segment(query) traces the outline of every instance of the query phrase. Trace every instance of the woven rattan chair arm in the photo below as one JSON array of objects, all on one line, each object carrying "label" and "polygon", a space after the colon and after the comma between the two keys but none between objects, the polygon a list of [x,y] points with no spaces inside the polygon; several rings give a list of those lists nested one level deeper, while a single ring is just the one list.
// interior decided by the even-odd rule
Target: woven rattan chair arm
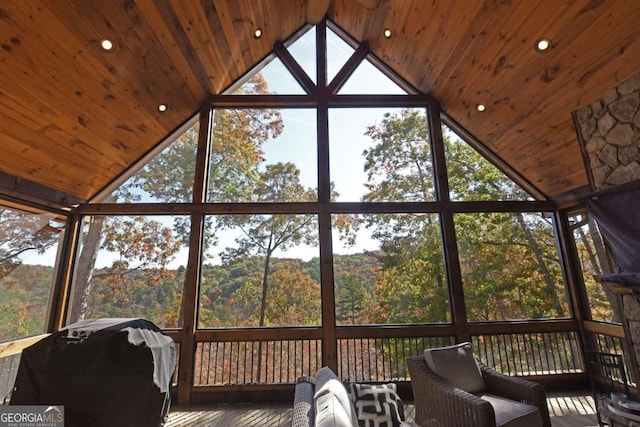
[{"label": "woven rattan chair arm", "polygon": [[549,427],[551,426],[546,397],[544,389],[540,384],[519,378],[499,373],[483,364],[479,363],[487,388],[486,392],[538,407],[542,416],[544,427]]},{"label": "woven rattan chair arm", "polygon": [[488,402],[457,388],[450,386],[430,370],[422,356],[406,359],[410,374],[416,412],[415,421],[422,427],[432,426],[457,427],[471,426],[478,427],[495,427],[495,417],[493,409]]}]

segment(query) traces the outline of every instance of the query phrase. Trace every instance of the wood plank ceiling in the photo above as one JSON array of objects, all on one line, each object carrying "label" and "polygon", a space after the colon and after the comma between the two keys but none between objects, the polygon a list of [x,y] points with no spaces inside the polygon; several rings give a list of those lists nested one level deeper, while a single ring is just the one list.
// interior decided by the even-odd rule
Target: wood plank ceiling
[{"label": "wood plank ceiling", "polygon": [[[68,200],[88,200],[195,113],[208,95],[221,92],[269,53],[277,40],[285,40],[305,24],[305,0],[0,0],[0,192],[10,193],[37,184],[70,196]],[[367,10],[353,0],[332,0],[327,16],[358,41],[367,41],[372,52],[419,90],[438,99],[444,111],[545,194],[554,199],[589,185],[570,112],[593,102],[611,88],[640,71],[640,7],[637,0],[432,0],[383,0],[375,10]],[[534,43],[543,36],[552,39],[552,49],[543,53],[535,52]],[[102,37],[113,37],[116,48],[107,54],[98,47]],[[474,108],[478,102],[488,106],[482,114]],[[386,27],[393,32],[390,40],[382,36]],[[162,102],[170,107],[163,114],[157,110]],[[257,27],[263,30],[262,38],[252,36]]]}]

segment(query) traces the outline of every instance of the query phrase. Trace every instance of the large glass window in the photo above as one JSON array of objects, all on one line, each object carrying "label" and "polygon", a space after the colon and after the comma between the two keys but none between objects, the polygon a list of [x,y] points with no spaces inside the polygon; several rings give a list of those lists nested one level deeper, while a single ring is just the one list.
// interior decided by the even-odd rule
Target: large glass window
[{"label": "large glass window", "polygon": [[308,202],[317,200],[317,189],[316,112],[312,109],[216,109],[215,113],[210,158],[208,201],[237,203],[248,202]]},{"label": "large glass window", "polygon": [[309,326],[320,324],[321,315],[318,229],[318,221],[315,215],[280,214],[276,215],[222,215],[206,217],[206,256],[203,261],[200,294],[199,327]]},{"label": "large glass window", "polygon": [[[93,316],[136,315],[149,317],[166,327],[181,325],[180,307],[189,246],[190,216],[204,217],[200,281],[186,286],[199,286],[198,328],[318,326],[322,321],[322,307],[335,310],[338,325],[452,323],[449,287],[460,269],[469,321],[492,321],[558,318],[570,316],[551,215],[524,211],[532,197],[490,161],[447,125],[431,130],[429,114],[441,114],[426,107],[423,96],[413,97],[366,58],[357,64],[350,60],[356,49],[329,29],[326,40],[315,40],[323,33],[311,31],[288,45],[289,52],[315,84],[326,81],[328,88],[303,88],[275,51],[261,71],[229,87],[228,95],[213,96],[211,134],[201,138],[197,122],[127,180],[107,201],[150,203],[143,215],[85,217],[80,255],[76,267],[71,321]],[[206,162],[206,182],[193,186],[198,161]],[[325,42],[327,57],[326,70],[318,69],[315,52]],[[194,190],[205,189],[203,205],[191,206]],[[321,288],[334,288],[335,301],[321,301]],[[321,266],[332,265],[334,282],[320,276]],[[321,251],[328,259],[321,259],[320,243],[331,240],[333,252]],[[332,95],[331,79],[341,76],[339,95]],[[446,169],[436,174],[434,159],[444,158]],[[439,201],[437,189],[449,187],[449,197]],[[198,144],[207,140],[208,148],[198,160]],[[442,147],[432,134],[442,132]],[[319,228],[325,219],[332,227]],[[406,107],[397,101],[406,95]]]},{"label": "large glass window", "polygon": [[199,135],[199,124],[197,121],[174,140],[169,143],[164,149],[144,165],[108,196],[100,201],[104,203],[154,203],[190,203],[192,199],[192,191],[195,174],[196,155]]},{"label": "large glass window", "polygon": [[327,46],[326,50],[327,62],[327,83],[331,82],[331,81],[345,64],[355,51],[355,49],[347,43],[339,36],[327,27],[326,36],[327,34]]},{"label": "large glass window", "polygon": [[66,218],[47,212],[17,205],[7,206],[0,206],[0,342],[45,332],[51,292],[56,270],[59,243],[64,233]]},{"label": "large glass window", "polygon": [[288,47],[289,52],[310,78],[315,84],[317,81],[317,75],[316,71],[317,67],[316,42],[316,28],[312,27]]},{"label": "large glass window", "polygon": [[416,202],[433,201],[435,197],[433,166],[428,125],[424,109],[369,108],[329,109],[330,173],[331,179],[335,186],[338,201],[391,202],[412,201]]},{"label": "large glass window", "polygon": [[276,94],[300,95],[305,93],[304,89],[300,86],[286,68],[280,59],[274,58],[269,61],[261,70],[238,88],[230,92],[231,95],[238,95],[257,94],[261,95]]},{"label": "large glass window", "polygon": [[336,313],[339,324],[383,324],[439,323],[451,321],[449,297],[443,258],[439,219],[437,214],[371,214],[358,216],[338,215],[334,217],[333,237]]},{"label": "large glass window", "polygon": [[565,287],[551,219],[542,213],[485,213],[455,214],[455,223],[466,308],[469,321],[483,321],[558,318],[569,316]]},{"label": "large glass window", "polygon": [[72,323],[80,320],[107,317],[142,317],[152,321],[161,327],[174,328],[182,324],[181,309],[185,272],[188,256],[189,218],[181,216],[94,216],[85,218],[73,281],[73,291],[68,323]]},{"label": "large glass window", "polygon": [[375,94],[389,94],[406,95],[407,93],[394,82],[387,77],[370,62],[365,59],[353,72],[350,77],[341,88],[338,93],[341,94],[360,94],[364,93]]},{"label": "large glass window", "polygon": [[447,167],[450,193],[450,199],[454,201],[463,201],[486,200],[491,201],[514,200],[532,200],[531,196],[524,191],[514,182],[473,148],[465,141],[446,125],[442,125],[444,148]]},{"label": "large glass window", "polygon": [[570,215],[569,220],[573,233],[574,243],[580,263],[583,281],[585,286],[592,320],[611,322],[619,322],[620,320],[616,315],[617,310],[612,309],[616,306],[616,297],[596,281],[594,277],[610,272],[609,263],[604,244],[596,223],[585,212]]}]

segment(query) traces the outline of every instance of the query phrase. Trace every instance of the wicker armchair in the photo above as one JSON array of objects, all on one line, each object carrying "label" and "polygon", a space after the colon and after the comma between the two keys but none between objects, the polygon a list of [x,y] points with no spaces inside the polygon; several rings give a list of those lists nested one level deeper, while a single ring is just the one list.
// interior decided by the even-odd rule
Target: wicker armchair
[{"label": "wicker armchair", "polygon": [[[409,369],[414,397],[415,411],[415,420],[420,426],[467,427],[496,427],[495,413],[491,404],[487,401],[467,392],[449,385],[429,368],[423,356],[407,358],[407,365]],[[539,409],[543,422],[543,427],[551,427],[551,423],[544,390],[541,385],[518,378],[501,374],[479,363],[486,386],[486,392],[520,402],[535,406]]]}]

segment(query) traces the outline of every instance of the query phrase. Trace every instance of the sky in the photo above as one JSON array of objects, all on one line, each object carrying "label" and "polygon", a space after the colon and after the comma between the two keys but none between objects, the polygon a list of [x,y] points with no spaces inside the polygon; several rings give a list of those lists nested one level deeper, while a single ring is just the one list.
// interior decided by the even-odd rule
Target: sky
[{"label": "sky", "polygon": [[[329,110],[330,170],[330,176],[339,194],[338,201],[350,202],[360,201],[365,192],[364,184],[366,177],[364,166],[363,150],[371,146],[371,139],[363,134],[368,126],[380,123],[385,112],[401,111],[399,109],[381,108],[337,109]],[[301,171],[301,182],[308,187],[317,187],[316,148],[316,118],[314,109],[283,109],[284,133],[276,139],[265,144],[266,163],[293,161]],[[346,94],[407,94],[403,90],[385,76],[365,59],[340,92]],[[270,91],[280,94],[295,94],[304,93],[280,61],[275,59],[261,71],[268,83]],[[312,29],[288,48],[292,55],[315,82],[315,29]],[[333,78],[355,50],[328,29],[327,33],[328,51],[328,78]]]}]

